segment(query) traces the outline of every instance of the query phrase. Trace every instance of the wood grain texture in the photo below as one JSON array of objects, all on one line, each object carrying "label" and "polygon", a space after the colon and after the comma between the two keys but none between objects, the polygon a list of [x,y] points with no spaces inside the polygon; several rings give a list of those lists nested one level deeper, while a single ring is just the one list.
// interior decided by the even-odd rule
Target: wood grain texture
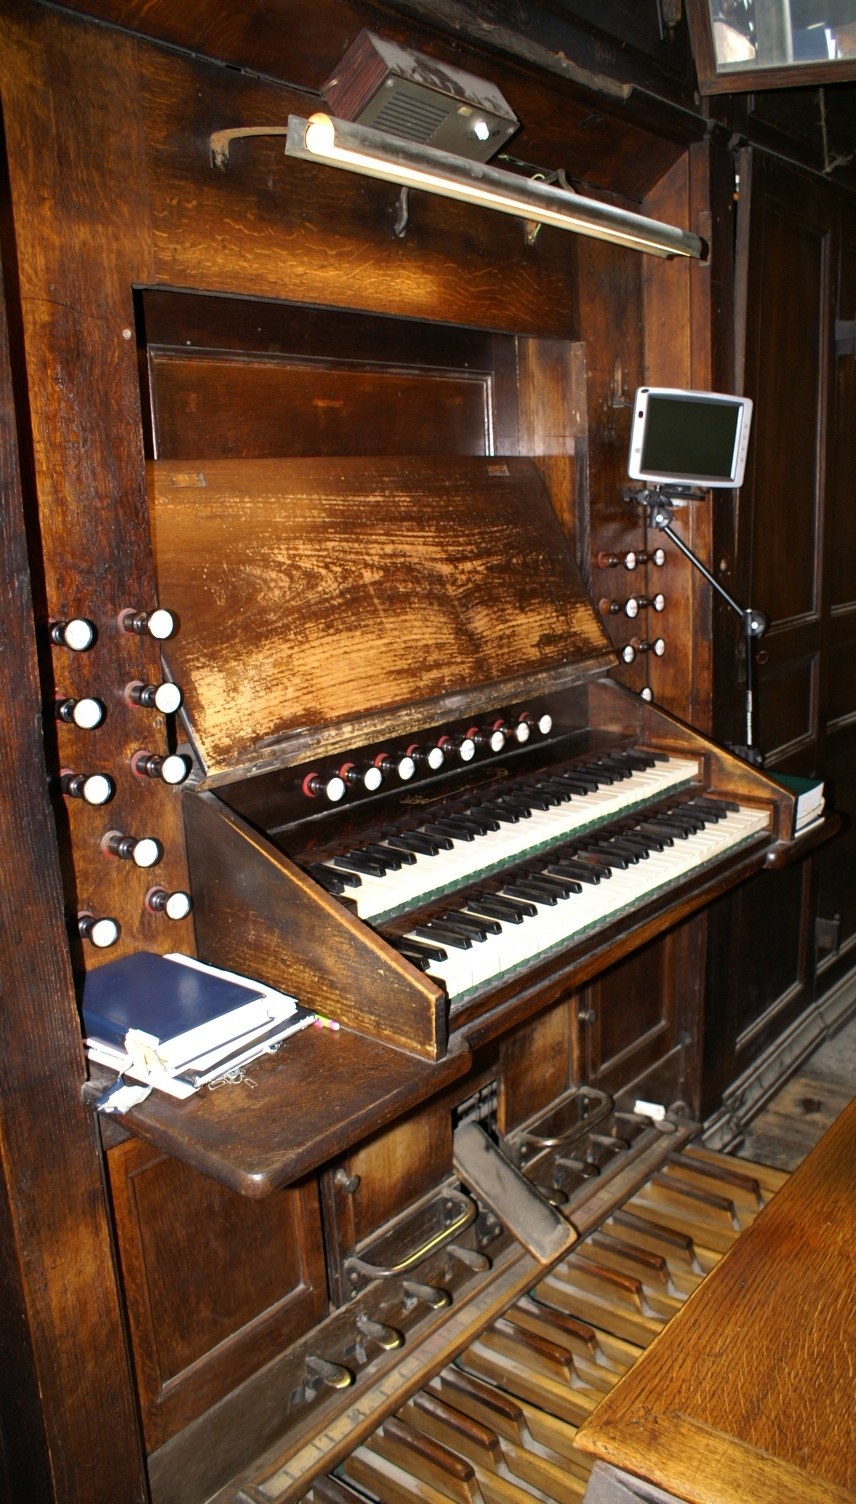
[{"label": "wood grain texture", "polygon": [[201,958],[213,965],[254,977],[283,991],[296,994],[304,1006],[395,1047],[436,1062],[444,1054],[447,1041],[447,1002],[439,985],[430,980],[214,796],[202,793],[186,795],[185,816],[190,864],[196,902],[197,930]]},{"label": "wood grain texture", "polygon": [[211,169],[208,137],[226,121],[242,125],[284,125],[290,112],[305,115],[317,107],[318,97],[139,44],[156,278],[161,285],[297,300],[568,338],[573,335],[574,237],[562,231],[545,231],[527,248],[519,221],[419,192],[413,196],[407,235],[402,241],[393,234],[398,188],[284,156],[282,140],[262,138],[237,144],[229,172]]},{"label": "wood grain texture", "polygon": [[578,664],[582,671],[610,662],[606,642],[538,473],[532,461],[429,457],[390,459],[215,461],[192,467],[157,462],[150,466],[151,506],[160,591],[178,608],[183,628],[166,652],[172,675],[183,685],[193,733],[209,774],[248,764],[292,731],[468,690],[510,677]]},{"label": "wood grain texture", "polygon": [[314,1179],[261,1201],[247,1199],[134,1138],[110,1152],[107,1158],[147,1450],[155,1449],[289,1345],[326,1314],[326,1288],[317,1186]]},{"label": "wood grain texture", "polygon": [[772,1500],[851,1501],[856,1497],[856,1453],[852,1445],[849,1397],[856,1354],[856,1329],[852,1298],[853,1207],[856,1182],[856,1103],[850,1105],[790,1180],[706,1280],[650,1352],[617,1387],[578,1436],[580,1448],[640,1475],[691,1504],[728,1504],[747,1497]]},{"label": "wood grain texture", "polygon": [[[107,829],[157,838],[165,849],[155,877],[169,890],[187,887],[179,801],[165,783],[133,777],[129,758],[140,748],[164,754],[168,737],[161,717],[126,704],[122,692],[131,679],[160,682],[160,661],[155,640],[128,635],[116,623],[120,609],[154,607],[155,587],[148,530],[132,284],[154,278],[134,43],[117,33],[98,32],[69,16],[11,4],[3,14],[0,62],[20,291],[44,585],[35,612],[45,642],[48,622],[81,615],[96,623],[98,638],[88,653],[51,648],[52,678],[42,686],[49,707],[54,693],[100,698],[106,708],[106,721],[92,732],[46,720],[51,771],[108,772],[116,781],[116,796],[107,809],[58,798],[67,904],[118,919],[123,932],[110,957],[136,948],[193,950],[192,920],[174,925],[143,907],[153,874],[102,855],[100,840]],[[87,946],[86,964],[97,965],[110,956]]]},{"label": "wood grain texture", "polygon": [[[295,1181],[469,1071],[472,1056],[465,1042],[458,1040],[436,1066],[345,1028],[337,1032],[311,1029],[294,1036],[278,1056],[252,1063],[253,1085],[201,1093],[183,1102],[156,1093],[125,1116],[125,1126],[136,1136],[242,1195],[257,1199]],[[94,1068],[86,1099],[94,1099],[112,1078],[110,1071]]]},{"label": "wood grain texture", "polygon": [[[8,286],[16,335],[14,255],[4,232],[0,268],[0,681],[4,709],[0,721],[0,839],[7,868],[0,890],[0,1060],[0,1255],[4,1274],[0,1286],[0,1485],[7,1483],[10,1497],[78,1504],[144,1500],[138,1435],[94,1129],[78,1093],[85,1071],[65,924],[56,835],[47,793],[36,648],[16,419],[5,298]],[[91,1467],[96,1454],[104,1466]]]},{"label": "wood grain texture", "polygon": [[438,450],[461,454],[490,453],[491,425],[490,384],[484,376],[355,366],[334,368],[316,363],[299,364],[281,357],[254,358],[219,355],[207,358],[154,352],[149,366],[157,457],[164,460],[327,455],[436,454]]}]

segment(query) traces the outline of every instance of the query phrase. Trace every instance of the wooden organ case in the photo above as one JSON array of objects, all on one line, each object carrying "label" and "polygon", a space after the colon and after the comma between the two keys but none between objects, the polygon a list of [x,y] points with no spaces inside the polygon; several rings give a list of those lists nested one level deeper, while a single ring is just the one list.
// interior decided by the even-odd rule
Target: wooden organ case
[{"label": "wooden organ case", "polygon": [[[658,1130],[632,1111],[636,1094],[693,1108],[697,1100],[699,931],[684,922],[712,897],[806,843],[790,843],[794,801],[669,711],[705,722],[704,618],[695,583],[670,559],[673,651],[660,667],[640,653],[618,683],[614,656],[631,629],[609,616],[610,638],[589,599],[619,579],[639,526],[620,507],[628,391],[679,367],[686,384],[713,384],[725,358],[711,338],[709,269],[653,268],[615,246],[571,246],[428,202],[402,246],[384,186],[339,182],[254,144],[227,178],[212,172],[209,132],[229,121],[276,123],[310,105],[333,57],[307,34],[305,92],[44,5],[3,5],[0,68],[5,126],[3,255],[9,338],[3,343],[9,560],[22,608],[16,766],[40,831],[44,945],[33,973],[50,1005],[49,1064],[57,1113],[46,1123],[43,1078],[28,1042],[40,1022],[20,945],[18,1049],[6,1051],[19,1111],[53,1212],[18,1234],[34,1254],[21,1264],[21,1308],[36,1311],[31,1387],[52,1423],[45,1446],[67,1459],[68,1499],[346,1503],[358,1489],[394,1500],[524,1503],[581,1496],[573,1429],[776,1188],[760,1171],[740,1175],[692,1145],[692,1114],[674,1111]],[[98,1121],[79,1100],[85,1070],[72,979],[101,960],[138,948],[194,953],[295,992],[341,1030],[309,1030],[253,1069],[251,1080],[179,1103],[154,1095],[118,1123]],[[550,104],[580,144],[596,120],[590,167],[618,172],[617,193],[684,222],[709,212],[725,174],[704,126],[684,109],[626,112],[627,92],[535,84],[523,67],[495,65],[532,107],[534,152],[565,151]],[[163,855],[152,873],[103,852],[106,830],[157,839]],[[4,1117],[9,1194],[27,1217],[33,1169]],[[40,782],[33,793],[34,729],[41,700],[59,855]],[[110,775],[116,792],[105,810],[69,795],[62,778]],[[50,1301],[57,1248],[75,1248],[83,1270],[73,1295]],[[687,315],[692,343],[666,351],[663,311]],[[184,755],[191,775],[179,789],[159,778],[159,758]],[[148,630],[156,603],[174,613],[177,630],[162,647]],[[189,893],[193,910],[174,924],[151,894]],[[497,1194],[473,1169],[473,1145],[492,1145]],[[91,620],[95,641],[71,652],[61,625]],[[174,682],[184,696],[180,717],[160,711],[155,691]],[[93,730],[74,720],[73,704],[94,698],[105,713]],[[88,921],[112,919],[119,939],[101,953]],[[360,30],[362,9],[335,8],[340,31]],[[551,1205],[552,1248],[532,1230]],[[104,1084],[97,1068],[83,1091],[90,1104]]]}]

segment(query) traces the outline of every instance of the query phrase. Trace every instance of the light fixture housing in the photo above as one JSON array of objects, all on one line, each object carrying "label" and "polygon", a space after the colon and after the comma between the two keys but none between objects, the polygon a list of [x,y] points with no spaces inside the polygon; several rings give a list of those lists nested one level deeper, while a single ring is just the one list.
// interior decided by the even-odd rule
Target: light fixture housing
[{"label": "light fixture housing", "polygon": [[319,113],[308,118],[289,116],[285,152],[290,156],[331,166],[512,215],[529,222],[549,225],[625,246],[663,258],[681,257],[702,259],[706,249],[701,239],[692,233],[566,190],[432,148],[400,139],[374,129]]}]

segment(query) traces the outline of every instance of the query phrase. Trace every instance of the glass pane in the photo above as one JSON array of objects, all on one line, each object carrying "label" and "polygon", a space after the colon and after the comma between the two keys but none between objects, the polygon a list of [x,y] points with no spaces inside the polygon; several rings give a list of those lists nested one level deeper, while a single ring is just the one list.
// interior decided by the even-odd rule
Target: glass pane
[{"label": "glass pane", "polygon": [[752,69],[856,59],[856,0],[709,0],[718,73],[751,71]]}]

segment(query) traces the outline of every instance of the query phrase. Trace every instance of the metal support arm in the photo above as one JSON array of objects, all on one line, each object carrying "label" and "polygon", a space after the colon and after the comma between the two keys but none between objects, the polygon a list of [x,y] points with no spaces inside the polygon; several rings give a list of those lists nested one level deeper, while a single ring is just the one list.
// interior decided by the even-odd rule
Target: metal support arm
[{"label": "metal support arm", "polygon": [[672,525],[674,519],[668,496],[662,501],[656,491],[643,491],[635,494],[633,499],[646,508],[648,525],[665,534],[703,576],[711,586],[741,619],[745,643],[746,670],[745,713],[746,741],[740,745],[729,744],[732,751],[746,761],[756,766],[763,766],[763,753],[754,740],[754,670],[753,643],[765,633],[768,623],[766,616],[757,609],[744,607],[737,602],[675,531]]}]

